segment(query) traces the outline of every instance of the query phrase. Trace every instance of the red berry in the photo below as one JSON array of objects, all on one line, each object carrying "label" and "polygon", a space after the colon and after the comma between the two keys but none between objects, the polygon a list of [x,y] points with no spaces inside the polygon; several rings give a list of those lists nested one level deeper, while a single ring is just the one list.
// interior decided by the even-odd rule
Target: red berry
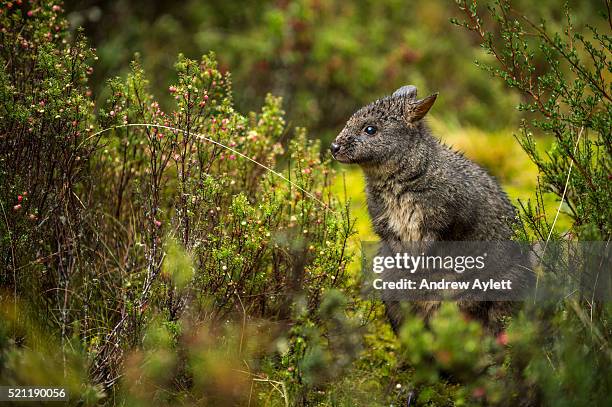
[{"label": "red berry", "polygon": [[19,201],[17,202],[22,202],[23,198],[23,197],[22,195],[18,195],[17,200]]},{"label": "red berry", "polygon": [[13,209],[15,211],[19,211],[21,209],[21,205],[19,204],[18,204],[14,206]]},{"label": "red berry", "polygon": [[481,398],[485,396],[486,394],[486,390],[482,387],[478,387],[474,389],[472,393],[473,397],[477,398]]},{"label": "red berry", "polygon": [[508,334],[504,331],[503,331],[497,336],[496,341],[499,345],[504,346],[508,344]]}]

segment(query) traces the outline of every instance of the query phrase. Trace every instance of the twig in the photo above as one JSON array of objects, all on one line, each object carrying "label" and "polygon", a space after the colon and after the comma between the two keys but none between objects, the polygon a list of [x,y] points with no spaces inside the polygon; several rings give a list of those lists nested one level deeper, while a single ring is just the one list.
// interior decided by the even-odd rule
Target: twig
[{"label": "twig", "polygon": [[13,237],[11,232],[10,227],[2,201],[0,201],[0,206],[2,210],[10,242],[11,252],[11,258],[13,274],[14,304],[14,309],[15,317],[17,317],[17,295],[16,272],[15,255]]},{"label": "twig", "polygon": [[[561,209],[563,203],[568,189],[569,183],[574,161],[570,161],[570,164],[565,184],[561,198],[561,200],[554,219],[549,231],[543,251],[543,254],[546,250],[546,248],[554,230],[554,227],[558,219]],[[584,126],[582,126],[579,132],[577,140],[574,147],[573,154],[575,155],[577,150],[580,139],[584,129]]]}]

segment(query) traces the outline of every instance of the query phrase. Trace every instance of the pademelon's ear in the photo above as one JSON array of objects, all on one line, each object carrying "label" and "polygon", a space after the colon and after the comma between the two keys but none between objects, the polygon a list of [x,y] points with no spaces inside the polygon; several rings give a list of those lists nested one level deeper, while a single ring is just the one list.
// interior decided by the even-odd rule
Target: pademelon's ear
[{"label": "pademelon's ear", "polygon": [[415,86],[411,85],[407,85],[400,88],[395,91],[392,95],[392,97],[400,96],[409,99],[413,100],[416,99],[417,95],[417,89]]},{"label": "pademelon's ear", "polygon": [[439,93],[435,93],[423,99],[412,102],[407,106],[405,113],[405,119],[409,122],[415,122],[422,119],[426,115],[433,105]]}]

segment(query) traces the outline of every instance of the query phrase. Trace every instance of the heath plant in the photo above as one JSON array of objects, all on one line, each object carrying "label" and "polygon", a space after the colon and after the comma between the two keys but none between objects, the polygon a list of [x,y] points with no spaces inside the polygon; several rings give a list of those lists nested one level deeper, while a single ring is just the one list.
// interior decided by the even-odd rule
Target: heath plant
[{"label": "heath plant", "polygon": [[[212,53],[195,62],[180,55],[176,64],[176,82],[166,89],[153,89],[137,58],[128,76],[108,81],[108,101],[96,107],[86,83],[96,56],[79,33],[69,36],[62,6],[48,1],[3,2],[0,18],[0,82],[0,177],[2,271],[0,275],[3,306],[13,305],[14,322],[2,327],[3,349],[9,352],[27,342],[34,331],[26,327],[42,325],[44,334],[58,338],[60,355],[78,348],[79,362],[88,376],[81,379],[98,389],[94,400],[114,394],[124,374],[132,377],[139,356],[151,349],[149,337],[163,328],[170,338],[162,343],[175,361],[176,376],[168,383],[170,393],[197,388],[190,356],[190,347],[204,328],[214,337],[225,329],[242,338],[250,324],[275,324],[277,337],[307,320],[323,333],[328,330],[319,313],[325,291],[346,286],[350,254],[346,248],[354,227],[347,209],[329,190],[334,174],[321,156],[319,143],[308,138],[304,129],[288,130],[279,98],[267,95],[260,113],[239,114],[233,107],[231,76],[220,71]],[[2,376],[17,384],[26,379],[14,369],[1,369]],[[271,348],[252,359],[269,358],[273,365],[278,348]],[[172,102],[162,106],[152,94],[166,92]]]}]

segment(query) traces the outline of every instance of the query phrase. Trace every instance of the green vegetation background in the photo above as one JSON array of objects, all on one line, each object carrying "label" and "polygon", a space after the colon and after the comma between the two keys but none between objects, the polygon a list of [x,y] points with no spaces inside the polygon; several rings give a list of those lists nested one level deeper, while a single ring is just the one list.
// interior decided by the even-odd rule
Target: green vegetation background
[{"label": "green vegetation background", "polygon": [[[327,147],[348,118],[357,108],[406,84],[415,84],[422,94],[441,92],[429,119],[436,135],[485,167],[501,181],[511,198],[527,200],[534,197],[538,171],[514,139],[522,115],[516,109],[521,97],[498,81],[487,80],[486,75],[474,62],[488,63],[495,59],[481,48],[474,36],[451,25],[449,20],[460,13],[453,3],[445,0],[425,1],[236,1],[206,2],[194,0],[179,2],[151,1],[81,1],[67,1],[68,17],[73,27],[82,26],[100,58],[92,76],[92,88],[99,99],[105,98],[104,85],[106,78],[126,72],[134,54],[138,53],[145,69],[154,83],[164,90],[173,80],[174,55],[180,52],[193,59],[210,50],[216,52],[222,70],[230,70],[235,85],[234,100],[239,111],[256,110],[261,104],[266,92],[282,97],[289,126],[304,126]],[[362,240],[374,239],[366,216],[362,181],[357,168],[345,168],[349,185],[347,189]],[[552,31],[558,30],[564,22],[562,4],[556,1],[515,1],[512,6],[536,20],[545,19]],[[601,4],[597,1],[570,1],[573,22],[578,28],[597,20]],[[538,146],[544,152],[548,145],[546,138],[539,138]],[[547,197],[549,213],[554,212],[554,199]],[[559,223],[560,230],[566,229],[568,225],[562,217]]]}]

